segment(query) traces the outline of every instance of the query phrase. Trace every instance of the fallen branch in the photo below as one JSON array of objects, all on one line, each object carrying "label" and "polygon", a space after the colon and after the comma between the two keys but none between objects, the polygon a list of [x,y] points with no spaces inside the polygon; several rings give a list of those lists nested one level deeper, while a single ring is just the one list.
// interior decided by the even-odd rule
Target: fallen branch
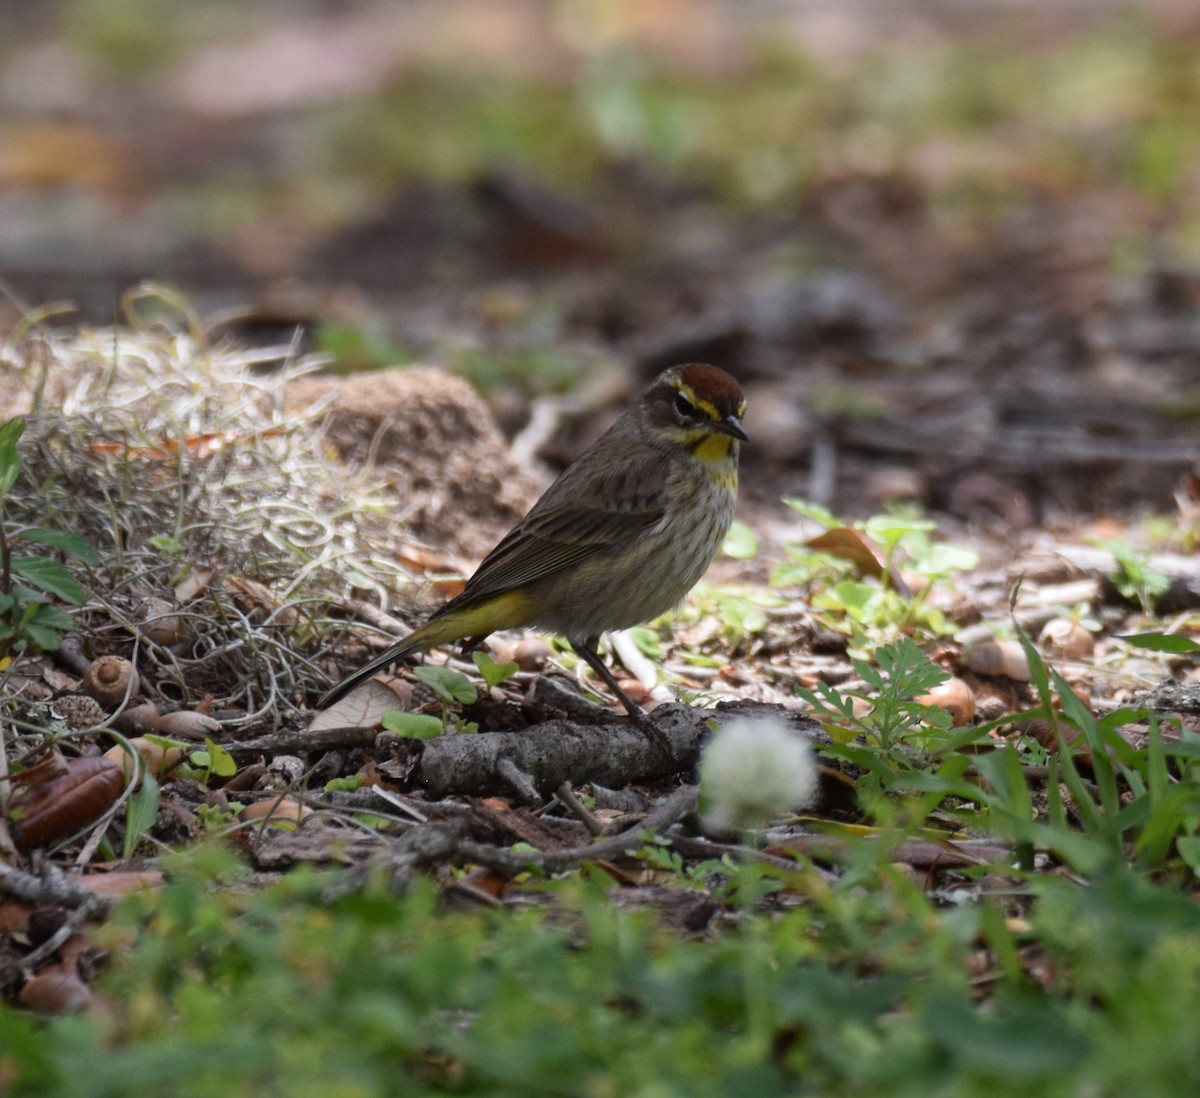
[{"label": "fallen branch", "polygon": [[103,895],[73,881],[62,873],[56,866],[46,864],[40,877],[0,863],[0,895],[9,896],[33,904],[54,906],[83,911],[88,917],[105,915],[115,902],[116,897]]},{"label": "fallen branch", "polygon": [[261,755],[266,756],[357,747],[368,747],[373,745],[379,734],[377,727],[355,726],[345,726],[325,729],[314,732],[307,730],[287,730],[250,740],[232,742],[221,746],[239,763],[251,760]]},{"label": "fallen branch", "polygon": [[513,789],[513,768],[528,778],[534,787],[549,795],[566,781],[575,784],[591,781],[612,786],[659,779],[695,767],[702,741],[709,733],[708,723],[720,714],[673,703],[654,710],[654,720],[672,748],[669,760],[641,730],[624,720],[594,726],[566,720],[553,720],[518,733],[442,736],[425,742],[410,779],[410,786],[435,799],[452,794],[474,794]]}]

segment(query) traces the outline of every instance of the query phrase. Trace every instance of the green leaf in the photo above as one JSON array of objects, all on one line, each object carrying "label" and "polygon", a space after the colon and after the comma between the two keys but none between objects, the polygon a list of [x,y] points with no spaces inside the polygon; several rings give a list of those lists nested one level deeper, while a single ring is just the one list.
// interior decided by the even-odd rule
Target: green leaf
[{"label": "green leaf", "polygon": [[893,645],[886,645],[878,649],[875,654],[876,661],[887,675],[892,685],[892,695],[900,697],[916,697],[926,693],[951,677],[949,673],[929,660],[910,638],[906,637]]},{"label": "green leaf", "polygon": [[142,737],[149,742],[164,749],[173,748],[177,748],[186,749],[190,746],[188,741],[157,734],[147,732]]},{"label": "green leaf", "polygon": [[472,655],[473,660],[482,675],[486,687],[489,691],[512,676],[520,668],[516,662],[497,663],[484,651],[475,651]]},{"label": "green leaf", "polygon": [[978,553],[961,547],[939,543],[930,547],[920,558],[913,561],[909,570],[919,575],[937,577],[947,575],[951,573],[972,571],[979,566],[980,559]]},{"label": "green leaf", "polygon": [[1090,1042],[1066,1027],[1051,1005],[1032,998],[1003,1002],[985,1014],[962,996],[943,993],[932,996],[921,1014],[927,1032],[934,1034],[955,1062],[1004,1079],[1013,1085],[1035,1081],[1054,1082],[1066,1068],[1079,1063],[1089,1052]]},{"label": "green leaf", "polygon": [[756,534],[748,525],[735,520],[731,525],[722,545],[722,552],[726,555],[735,559],[751,559],[759,553],[759,542]]},{"label": "green leaf", "polygon": [[126,826],[123,844],[123,856],[128,859],[132,856],[141,838],[148,833],[156,818],[161,799],[158,781],[148,771],[144,771],[140,788],[133,795],[128,804],[126,814]]},{"label": "green leaf", "polygon": [[826,528],[834,528],[843,524],[832,511],[817,504],[793,497],[784,497],[783,502],[789,507]]},{"label": "green leaf", "polygon": [[25,425],[24,417],[16,416],[0,424],[0,448],[14,447],[19,440],[23,433]]},{"label": "green leaf", "polygon": [[1158,631],[1127,635],[1118,635],[1116,639],[1124,641],[1131,646],[1153,651],[1175,654],[1188,654],[1200,652],[1200,643],[1190,638],[1174,634],[1165,634]]},{"label": "green leaf", "polygon": [[399,735],[421,740],[430,739],[442,734],[444,729],[441,719],[436,716],[398,711],[389,711],[381,714],[380,721],[382,727]]},{"label": "green leaf", "polygon": [[81,536],[73,532],[40,528],[31,528],[18,532],[12,539],[14,543],[19,540],[35,543],[62,550],[77,559],[89,564],[98,564],[98,557],[92,545]]},{"label": "green leaf", "polygon": [[1194,836],[1181,836],[1176,839],[1175,846],[1179,855],[1192,870],[1195,876],[1200,877],[1200,837]]},{"label": "green leaf", "polygon": [[173,555],[180,555],[184,550],[183,544],[173,537],[169,535],[156,535],[149,538],[147,542],[151,547],[168,554]]},{"label": "green leaf", "polygon": [[839,605],[848,613],[857,619],[861,619],[863,613],[866,608],[875,597],[877,589],[869,584],[856,580],[847,580],[837,583],[831,590],[833,596],[836,600],[835,606]]},{"label": "green leaf", "polygon": [[85,594],[82,587],[62,564],[49,558],[37,557],[21,557],[12,559],[10,567],[13,573],[21,576],[36,587],[54,595],[71,604],[78,605],[84,601]]},{"label": "green leaf", "polygon": [[1084,702],[1058,672],[1052,672],[1052,680],[1058,697],[1063,718],[1082,732],[1092,754],[1091,765],[1096,786],[1100,796],[1100,804],[1106,817],[1114,817],[1120,806],[1119,793],[1112,763],[1109,757],[1109,746],[1100,734],[1096,720]]},{"label": "green leaf", "polygon": [[34,607],[33,612],[26,624],[26,628],[33,626],[60,631],[69,631],[75,628],[75,622],[69,615],[57,607],[46,602],[38,602]]},{"label": "green leaf", "polygon": [[214,774],[221,777],[232,777],[237,771],[237,766],[235,761],[228,751],[216,743],[210,738],[206,737],[204,742],[206,751],[209,757],[209,764],[208,769]]},{"label": "green leaf", "polygon": [[325,792],[354,792],[362,787],[365,778],[360,772],[346,777],[334,778],[327,782],[323,788]]},{"label": "green leaf", "polygon": [[448,702],[458,702],[462,704],[471,704],[477,700],[477,691],[469,679],[462,673],[443,666],[430,666],[425,665],[414,668],[414,675]]},{"label": "green leaf", "polygon": [[61,643],[61,635],[57,630],[46,628],[35,623],[26,623],[19,631],[29,643],[33,645],[36,649],[45,652],[57,651]]},{"label": "green leaf", "polygon": [[0,424],[0,497],[6,495],[15,483],[20,470],[20,458],[15,446],[22,433],[25,423],[23,418],[17,417]]}]

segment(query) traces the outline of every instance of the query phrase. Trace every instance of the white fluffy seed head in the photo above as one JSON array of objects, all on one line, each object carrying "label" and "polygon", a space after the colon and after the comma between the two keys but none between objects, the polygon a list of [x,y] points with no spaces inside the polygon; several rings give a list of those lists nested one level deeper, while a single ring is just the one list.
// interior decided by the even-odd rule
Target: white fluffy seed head
[{"label": "white fluffy seed head", "polygon": [[761,825],[776,816],[812,805],[817,794],[818,774],[812,751],[807,741],[789,729],[785,722],[770,718],[735,718],[719,728],[704,750],[700,768],[700,808],[704,823],[715,830],[742,831]]}]

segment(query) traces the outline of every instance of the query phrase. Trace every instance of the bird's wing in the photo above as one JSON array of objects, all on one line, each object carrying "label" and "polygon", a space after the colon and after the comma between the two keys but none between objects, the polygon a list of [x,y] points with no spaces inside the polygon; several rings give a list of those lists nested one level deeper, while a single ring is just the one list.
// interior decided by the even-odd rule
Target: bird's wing
[{"label": "bird's wing", "polygon": [[646,493],[632,506],[617,511],[589,504],[585,492],[577,505],[567,505],[555,500],[555,506],[536,506],[487,556],[454,602],[459,605],[528,584],[612,550],[652,528],[662,520],[665,512],[658,493]]}]

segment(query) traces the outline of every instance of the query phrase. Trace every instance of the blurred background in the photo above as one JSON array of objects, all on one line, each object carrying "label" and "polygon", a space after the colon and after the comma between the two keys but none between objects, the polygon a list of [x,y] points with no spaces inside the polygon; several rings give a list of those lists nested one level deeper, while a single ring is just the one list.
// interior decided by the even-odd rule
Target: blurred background
[{"label": "blurred background", "polygon": [[[349,369],[416,360],[439,362],[477,382],[511,431],[539,396],[632,384],[673,362],[706,357],[736,372],[750,388],[756,459],[804,483],[814,497],[875,505],[890,492],[969,515],[980,511],[1013,521],[1059,510],[1167,502],[1196,455],[1200,389],[1200,5],[1182,0],[596,0],[0,0],[0,331],[52,302],[73,305],[72,321],[113,322],[127,290],[145,279],[170,287],[243,338],[286,340],[295,332]],[[840,456],[833,474],[820,471],[831,445]]]}]

